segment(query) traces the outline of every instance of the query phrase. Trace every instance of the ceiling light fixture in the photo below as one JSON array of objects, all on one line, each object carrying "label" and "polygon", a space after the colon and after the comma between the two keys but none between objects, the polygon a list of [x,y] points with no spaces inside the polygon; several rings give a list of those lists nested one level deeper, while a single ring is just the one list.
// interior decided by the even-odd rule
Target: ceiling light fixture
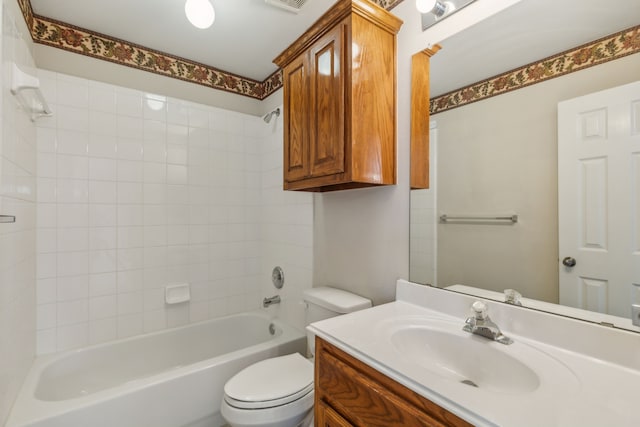
[{"label": "ceiling light fixture", "polygon": [[446,5],[438,0],[416,0],[416,7],[420,13],[432,13],[439,17],[443,15],[446,11]]},{"label": "ceiling light fixture", "polygon": [[422,16],[422,27],[423,31],[443,19],[454,14],[456,12],[475,1],[476,0],[448,0],[444,1],[436,0],[416,0],[416,7]]},{"label": "ceiling light fixture", "polygon": [[213,7],[209,0],[186,0],[185,5],[185,14],[191,24],[200,29],[205,29],[210,27],[213,23],[215,19],[215,12]]}]

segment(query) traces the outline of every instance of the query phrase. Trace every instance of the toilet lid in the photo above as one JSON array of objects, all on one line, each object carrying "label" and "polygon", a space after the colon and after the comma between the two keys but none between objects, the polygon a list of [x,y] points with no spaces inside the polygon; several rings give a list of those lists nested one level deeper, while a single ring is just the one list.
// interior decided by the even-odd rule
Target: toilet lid
[{"label": "toilet lid", "polygon": [[231,406],[250,409],[265,408],[283,405],[296,400],[307,394],[313,390],[313,380],[314,372],[313,363],[297,353],[268,359],[256,363],[242,370],[228,381],[224,386],[225,399]]}]

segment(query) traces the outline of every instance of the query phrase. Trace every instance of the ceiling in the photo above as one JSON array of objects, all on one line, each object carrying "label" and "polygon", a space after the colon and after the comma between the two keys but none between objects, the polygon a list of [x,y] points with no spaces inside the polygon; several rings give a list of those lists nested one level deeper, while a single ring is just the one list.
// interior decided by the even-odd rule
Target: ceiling
[{"label": "ceiling", "polygon": [[264,80],[278,68],[271,61],[319,18],[334,2],[325,0],[308,0],[297,15],[266,4],[264,0],[211,0],[216,13],[216,20],[210,28],[203,30],[197,29],[189,23],[184,12],[184,0],[30,0],[34,13],[49,18],[176,56],[211,66],[228,72],[260,81]]},{"label": "ceiling", "polygon": [[[335,0],[308,0],[299,13],[295,14],[267,5],[264,0],[211,0],[216,11],[216,21],[210,29],[200,30],[190,25],[184,14],[184,0],[30,0],[35,14],[219,69],[231,73],[261,82],[278,70],[271,61],[302,33],[333,4]],[[441,42],[443,49],[432,58],[431,77],[431,95],[436,96],[630,27],[640,22],[640,0],[522,0],[521,2]],[[398,3],[389,1],[379,0],[383,4]]]},{"label": "ceiling", "polygon": [[432,98],[510,70],[621,31],[640,24],[640,0],[524,0],[441,42],[442,49],[431,59],[430,77]]}]

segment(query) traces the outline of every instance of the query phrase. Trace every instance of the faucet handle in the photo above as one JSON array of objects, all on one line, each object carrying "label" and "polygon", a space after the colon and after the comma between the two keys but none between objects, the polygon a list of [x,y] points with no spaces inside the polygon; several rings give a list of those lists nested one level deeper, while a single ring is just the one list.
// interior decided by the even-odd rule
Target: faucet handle
[{"label": "faucet handle", "polygon": [[488,318],[488,308],[486,304],[484,302],[480,301],[476,301],[472,304],[471,309],[473,310],[475,319],[478,320],[484,320]]},{"label": "faucet handle", "polygon": [[507,303],[515,305],[519,305],[521,306],[522,304],[520,300],[522,296],[519,292],[513,289],[506,289],[504,290],[505,302]]}]

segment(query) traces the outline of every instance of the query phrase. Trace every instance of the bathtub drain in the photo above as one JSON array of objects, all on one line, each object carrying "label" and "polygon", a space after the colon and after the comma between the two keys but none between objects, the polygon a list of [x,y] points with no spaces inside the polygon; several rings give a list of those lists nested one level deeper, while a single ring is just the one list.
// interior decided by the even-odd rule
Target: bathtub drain
[{"label": "bathtub drain", "polygon": [[274,324],[272,323],[270,323],[269,328],[269,332],[271,335],[275,335],[276,331],[276,328]]}]

